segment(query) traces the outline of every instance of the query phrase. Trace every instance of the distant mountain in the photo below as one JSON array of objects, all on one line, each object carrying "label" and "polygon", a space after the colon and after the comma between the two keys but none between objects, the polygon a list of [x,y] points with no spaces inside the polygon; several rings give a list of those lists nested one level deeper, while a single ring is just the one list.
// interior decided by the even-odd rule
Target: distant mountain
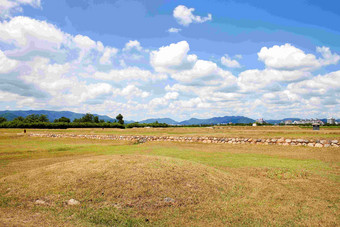
[{"label": "distant mountain", "polygon": [[[66,117],[70,119],[72,121],[76,118],[80,118],[84,116],[85,114],[80,113],[76,113],[69,111],[54,111],[40,110],[36,110],[20,111],[22,110],[16,111],[11,111],[5,110],[7,111],[0,111],[0,116],[5,118],[9,121],[13,120],[15,118],[20,116],[25,117],[32,114],[42,114],[47,115],[48,118],[51,122],[61,117]],[[99,116],[97,117],[101,120],[108,121],[113,121],[116,120],[105,115],[101,115],[93,114],[95,116]]]},{"label": "distant mountain", "polygon": [[242,123],[246,124],[255,122],[255,120],[246,117],[240,116],[226,116],[222,117],[215,117],[207,119],[202,119],[192,118],[188,120],[180,122],[179,124],[184,125],[189,125],[208,124],[220,124],[227,123],[231,122],[235,124],[236,123]]},{"label": "distant mountain", "polygon": [[[142,123],[153,123],[157,121],[160,123],[165,123],[171,125],[199,125],[204,124],[208,125],[212,124],[213,125],[227,123],[231,122],[235,124],[238,123],[242,123],[246,124],[256,122],[253,119],[242,116],[225,116],[223,117],[215,117],[207,119],[203,119],[193,118],[184,121],[178,122],[170,118],[157,118],[147,119],[139,122]],[[85,114],[68,111],[59,111],[37,110],[33,110],[21,111],[23,110],[13,111],[7,110],[5,111],[0,111],[0,117],[5,117],[9,122],[15,118],[20,116],[25,117],[32,114],[42,114],[47,115],[48,119],[52,122],[56,119],[62,117],[67,117],[72,121],[76,118],[82,118]],[[271,124],[278,124],[284,121],[288,120],[295,121],[300,120],[300,118],[285,118],[280,120],[267,120],[265,121]],[[108,121],[112,122],[116,120],[106,115],[101,115],[93,114],[94,116],[98,116],[100,120]],[[136,121],[124,120],[126,124],[132,123]],[[320,119],[326,123],[328,119]],[[335,120],[340,122],[340,119]]]},{"label": "distant mountain", "polygon": [[153,123],[157,121],[159,123],[165,123],[170,125],[174,125],[178,124],[178,122],[170,118],[151,118],[153,119],[148,119],[138,122],[141,123]]}]

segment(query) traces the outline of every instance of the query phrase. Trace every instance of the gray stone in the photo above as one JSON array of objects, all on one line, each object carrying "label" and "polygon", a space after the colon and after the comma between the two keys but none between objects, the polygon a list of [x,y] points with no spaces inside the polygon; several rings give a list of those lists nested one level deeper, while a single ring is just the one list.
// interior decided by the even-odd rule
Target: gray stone
[{"label": "gray stone", "polygon": [[39,199],[35,201],[35,204],[38,205],[46,205],[46,202],[42,200]]},{"label": "gray stone", "polygon": [[168,203],[172,203],[176,201],[175,200],[169,197],[165,197],[167,198],[164,198],[164,202]]},{"label": "gray stone", "polygon": [[316,147],[322,147],[324,146],[320,143],[316,143],[315,146]]},{"label": "gray stone", "polygon": [[67,205],[73,206],[76,205],[80,205],[80,202],[74,199],[71,199],[67,201]]}]

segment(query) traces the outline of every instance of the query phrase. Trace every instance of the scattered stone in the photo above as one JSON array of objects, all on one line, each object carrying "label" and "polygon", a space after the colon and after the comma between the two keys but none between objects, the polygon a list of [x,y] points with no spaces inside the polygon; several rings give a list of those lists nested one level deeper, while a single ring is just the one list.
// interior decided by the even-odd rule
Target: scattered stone
[{"label": "scattered stone", "polygon": [[39,199],[35,201],[35,204],[38,205],[46,205],[46,202],[42,200]]},{"label": "scattered stone", "polygon": [[316,147],[322,147],[324,146],[320,143],[316,143],[315,146]]},{"label": "scattered stone", "polygon": [[165,197],[167,198],[164,198],[164,202],[168,203],[172,203],[176,201],[175,200],[169,197]]},{"label": "scattered stone", "polygon": [[67,205],[73,206],[74,205],[80,205],[80,202],[74,199],[70,199],[69,201],[68,199]]},{"label": "scattered stone", "polygon": [[320,140],[320,143],[323,144],[327,144],[329,142],[326,140]]},{"label": "scattered stone", "polygon": [[[180,136],[176,137],[170,136],[142,136],[144,135],[136,136],[123,136],[101,135],[87,135],[65,134],[44,134],[32,133],[28,136],[45,137],[56,137],[60,138],[64,137],[69,138],[82,138],[95,139],[122,140],[126,140],[131,141],[135,144],[144,143],[150,141],[165,141],[188,142],[213,143],[218,143],[241,144],[263,144],[267,145],[271,144],[289,146],[300,146],[321,147],[320,144],[324,147],[329,147],[329,146],[336,147],[340,146],[339,140],[324,140],[310,139],[312,140],[304,139],[287,139],[283,137],[276,139],[269,139],[240,138],[210,137],[184,137]],[[324,145],[329,144],[328,146]]]}]

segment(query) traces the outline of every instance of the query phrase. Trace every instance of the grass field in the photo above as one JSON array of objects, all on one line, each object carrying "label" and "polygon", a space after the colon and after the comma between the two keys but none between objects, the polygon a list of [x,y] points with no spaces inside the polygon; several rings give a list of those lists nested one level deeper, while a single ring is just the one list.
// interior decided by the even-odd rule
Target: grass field
[{"label": "grass field", "polygon": [[[134,144],[128,141],[118,141],[60,138],[40,138],[17,134],[23,130],[14,129],[0,131],[0,226],[199,226],[255,226],[300,226],[340,226],[340,148],[285,147],[279,146],[212,144],[161,142],[149,142],[142,144]],[[270,127],[229,127],[212,129],[206,128],[137,129],[123,130],[112,129],[60,130],[33,130],[39,132],[97,134],[190,135],[242,136],[249,137],[330,138],[339,139],[340,129],[327,129],[314,132],[309,129]],[[74,198],[81,203],[77,206],[66,205],[67,200]],[[38,199],[43,200],[46,204],[35,204]]]}]

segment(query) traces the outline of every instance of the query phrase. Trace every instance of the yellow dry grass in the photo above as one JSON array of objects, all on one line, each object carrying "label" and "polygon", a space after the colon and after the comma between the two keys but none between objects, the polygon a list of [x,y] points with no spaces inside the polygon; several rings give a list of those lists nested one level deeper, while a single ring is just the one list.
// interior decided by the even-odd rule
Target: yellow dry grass
[{"label": "yellow dry grass", "polygon": [[[0,225],[7,226],[150,226],[260,226],[293,226],[297,225],[308,226],[339,226],[340,185],[339,179],[340,148],[321,148],[215,144],[156,142],[134,145],[130,142],[116,141],[102,141],[86,139],[54,138],[35,138],[13,134],[0,134]],[[78,206],[69,206],[65,202],[72,198],[78,200],[82,203]],[[44,200],[46,205],[35,204],[36,199]]]}]

